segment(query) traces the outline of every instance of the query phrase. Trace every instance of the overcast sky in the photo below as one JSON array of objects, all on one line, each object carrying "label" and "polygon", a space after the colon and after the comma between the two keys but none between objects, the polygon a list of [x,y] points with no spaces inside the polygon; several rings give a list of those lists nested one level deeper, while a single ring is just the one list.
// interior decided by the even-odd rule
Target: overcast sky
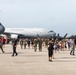
[{"label": "overcast sky", "polygon": [[32,28],[30,27],[34,28],[32,27],[37,28],[35,27],[40,28],[47,28],[51,30],[53,30],[57,33],[61,33],[59,34],[64,35],[66,33],[68,33],[68,35],[76,34],[76,0],[0,0],[0,22],[6,27],[13,28],[13,27],[17,28],[15,27],[22,28],[20,27],[25,28]]}]

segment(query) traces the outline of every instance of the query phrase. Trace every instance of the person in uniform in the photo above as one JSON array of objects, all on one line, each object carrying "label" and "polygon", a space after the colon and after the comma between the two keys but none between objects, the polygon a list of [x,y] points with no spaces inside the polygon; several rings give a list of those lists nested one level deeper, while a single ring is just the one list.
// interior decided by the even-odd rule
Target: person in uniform
[{"label": "person in uniform", "polygon": [[13,48],[13,52],[12,56],[14,56],[14,53],[16,57],[18,54],[16,51],[16,49],[18,41],[17,39],[13,39],[12,42]]},{"label": "person in uniform", "polygon": [[71,50],[70,55],[75,55],[75,42],[73,38],[71,41]]},{"label": "person in uniform", "polygon": [[28,42],[28,47],[30,50],[30,45],[31,41],[29,38],[27,44]]},{"label": "person in uniform", "polygon": [[37,49],[37,39],[34,39],[34,50],[36,53]]},{"label": "person in uniform", "polygon": [[26,49],[27,42],[25,38],[24,41],[24,49]]},{"label": "person in uniform", "polygon": [[45,39],[45,47],[48,48],[48,39]]},{"label": "person in uniform", "polygon": [[42,41],[39,37],[38,39],[39,49],[40,53],[42,50]]},{"label": "person in uniform", "polygon": [[21,39],[20,42],[21,50],[23,46],[23,39]]}]

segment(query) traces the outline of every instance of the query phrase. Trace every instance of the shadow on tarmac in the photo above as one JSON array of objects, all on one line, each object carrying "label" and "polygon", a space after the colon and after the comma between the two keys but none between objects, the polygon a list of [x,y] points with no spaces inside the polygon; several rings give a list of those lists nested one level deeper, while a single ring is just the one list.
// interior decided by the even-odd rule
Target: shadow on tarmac
[{"label": "shadow on tarmac", "polygon": [[[12,54],[14,52],[6,52],[3,54]],[[18,54],[25,54],[22,52],[18,52]]]},{"label": "shadow on tarmac", "polygon": [[56,58],[52,61],[57,62],[76,62],[76,57],[62,57],[58,58]]},{"label": "shadow on tarmac", "polygon": [[76,64],[76,60],[53,60],[53,62],[75,62]]},{"label": "shadow on tarmac", "polygon": [[66,57],[54,58],[57,59],[76,59],[76,57],[72,56],[74,57]]}]

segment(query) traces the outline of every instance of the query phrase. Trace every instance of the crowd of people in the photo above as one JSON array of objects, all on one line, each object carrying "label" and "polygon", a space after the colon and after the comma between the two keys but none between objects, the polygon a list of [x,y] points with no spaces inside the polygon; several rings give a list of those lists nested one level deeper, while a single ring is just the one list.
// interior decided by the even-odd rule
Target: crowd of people
[{"label": "crowd of people", "polygon": [[55,52],[55,53],[61,51],[69,50],[70,51],[70,55],[75,55],[75,51],[76,43],[76,39],[72,38],[73,39],[67,39],[57,40],[59,39],[54,40],[50,39],[48,43],[49,47],[48,48],[49,62],[50,60],[52,63],[52,59],[54,59],[54,50]]},{"label": "crowd of people", "polygon": [[[13,55],[17,56],[18,54],[16,50],[17,45],[20,44],[21,49],[25,48],[23,49],[29,48],[29,50],[31,46],[33,48],[35,52],[38,50],[40,51],[38,52],[42,52],[43,45],[46,49],[47,47],[48,53],[48,59],[51,63],[53,58],[54,60],[54,53],[56,53],[60,51],[70,50],[70,55],[75,55],[75,49],[76,43],[76,39],[72,38],[73,39],[65,39],[59,40],[58,38],[56,39],[50,38],[52,39],[48,39],[36,38],[32,39],[24,38],[26,39],[23,38],[19,39],[15,39],[15,38],[11,40],[12,44],[12,47],[13,51],[12,56],[15,56]],[[5,50],[4,52],[3,47],[5,44],[6,40],[3,36],[0,40],[0,46],[2,53],[5,53]]]}]

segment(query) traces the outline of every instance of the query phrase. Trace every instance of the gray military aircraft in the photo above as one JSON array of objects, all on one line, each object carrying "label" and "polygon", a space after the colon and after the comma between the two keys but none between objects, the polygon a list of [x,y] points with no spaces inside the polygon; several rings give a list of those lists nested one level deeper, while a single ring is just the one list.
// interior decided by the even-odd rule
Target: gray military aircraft
[{"label": "gray military aircraft", "polygon": [[51,36],[54,36],[56,34],[53,30],[49,31],[51,30],[44,28],[5,28],[0,22],[0,33],[2,33],[8,37],[13,38],[23,37],[30,38],[37,38],[35,37],[47,38]]}]

